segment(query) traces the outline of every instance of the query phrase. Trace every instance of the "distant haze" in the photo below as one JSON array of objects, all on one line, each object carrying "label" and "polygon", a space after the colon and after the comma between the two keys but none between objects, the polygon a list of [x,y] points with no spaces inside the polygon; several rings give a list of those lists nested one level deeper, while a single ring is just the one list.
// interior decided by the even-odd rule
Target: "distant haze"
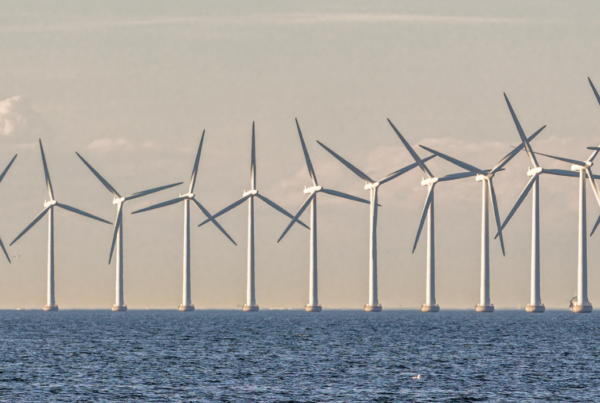
[{"label": "distant haze", "polygon": [[[294,214],[305,198],[303,187],[310,184],[293,118],[298,117],[320,184],[366,198],[365,184],[317,145],[317,138],[376,179],[413,162],[385,119],[390,118],[412,145],[424,144],[483,168],[492,168],[519,139],[502,95],[506,91],[528,136],[544,124],[549,125],[532,144],[536,150],[578,159],[588,158],[586,147],[600,144],[600,109],[586,80],[589,75],[600,89],[600,9],[598,2],[362,1],[205,1],[109,1],[4,1],[0,19],[0,169],[18,152],[18,159],[0,186],[0,235],[6,246],[42,209],[47,196],[37,139],[43,139],[56,198],[113,222],[116,211],[111,195],[75,156],[78,150],[122,195],[182,180],[187,183],[125,206],[125,303],[131,308],[176,308],[182,301],[182,204],[133,216],[129,212],[185,193],[202,129],[207,129],[196,189],[197,198],[213,213],[240,197],[249,187],[251,125],[256,121],[258,190]],[[410,254],[427,189],[420,187],[421,171],[413,170],[380,189],[379,242],[379,297],[384,308],[421,306],[425,297],[425,237]],[[436,190],[437,301],[443,308],[473,308],[478,301],[480,275],[481,187],[472,179],[440,184]],[[324,195],[319,197],[319,295],[324,308],[363,308],[368,296],[368,206]],[[112,227],[62,211],[56,211],[56,300],[61,308],[109,308],[114,302],[115,267],[107,264]],[[213,226],[195,227],[205,218],[198,209],[192,210],[192,300],[197,308],[233,308],[244,303],[246,278],[247,205],[243,205],[219,220],[239,245],[235,247]],[[302,308],[308,301],[308,231],[296,225],[279,244],[275,243],[289,220],[260,202],[256,206],[256,296],[261,308]],[[542,301],[549,307],[565,308],[576,292],[578,180],[545,176],[541,180]],[[495,240],[491,246],[491,296],[496,308],[526,306],[530,291],[531,195],[505,230],[506,258]],[[46,293],[47,224],[45,219],[9,249],[10,256],[21,255],[11,266],[0,256],[0,308],[42,308]],[[525,185],[528,159],[522,153],[494,179],[503,219]],[[598,234],[589,240],[589,294],[591,302],[600,303],[600,238]],[[442,160],[429,164],[436,176],[462,171]],[[588,226],[590,230],[600,210],[588,186]],[[543,166],[571,169],[567,164],[539,158]]]}]

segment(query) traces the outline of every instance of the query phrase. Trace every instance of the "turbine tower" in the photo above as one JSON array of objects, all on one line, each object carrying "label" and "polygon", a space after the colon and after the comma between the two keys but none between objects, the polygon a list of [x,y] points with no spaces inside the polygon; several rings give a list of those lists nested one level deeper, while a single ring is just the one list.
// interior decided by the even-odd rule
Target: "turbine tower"
[{"label": "turbine tower", "polygon": [[179,311],[192,311],[195,309],[191,299],[191,273],[190,266],[191,262],[190,243],[190,201],[194,203],[213,224],[235,245],[237,245],[233,239],[229,235],[198,200],[195,197],[194,190],[199,163],[205,132],[203,131],[191,176],[188,193],[179,196],[179,197],[132,212],[132,214],[135,214],[183,202],[184,208],[184,226],[183,249],[183,303],[178,307]]},{"label": "turbine tower", "polygon": [[[5,169],[0,176],[0,181],[1,183],[9,169],[17,157],[17,153],[9,163]],[[10,264],[11,262],[10,258],[1,239],[0,240],[0,246],[7,259]]]},{"label": "turbine tower", "polygon": [[167,185],[139,192],[123,197],[119,194],[115,188],[108,183],[80,154],[76,152],[77,155],[82,161],[104,186],[114,196],[113,204],[117,206],[117,211],[111,247],[109,255],[108,264],[110,264],[116,243],[116,291],[115,304],[112,308],[112,311],[126,311],[127,307],[124,302],[123,269],[123,206],[126,201],[132,200],[141,197],[182,184],[183,182]]},{"label": "turbine tower", "polygon": [[539,177],[543,174],[576,177],[580,176],[576,172],[564,170],[542,168],[538,163],[530,144],[533,139],[545,126],[540,129],[527,140],[521,125],[506,95],[504,96],[521,140],[521,145],[514,150],[521,150],[524,148],[528,155],[533,167],[528,170],[527,175],[530,179],[516,201],[513,207],[505,219],[501,227],[503,230],[529,193],[533,188],[532,199],[532,232],[531,267],[531,282],[530,301],[525,310],[530,313],[543,313],[545,308],[541,298],[541,283],[540,279],[541,275],[540,252],[540,208]]},{"label": "turbine tower", "polygon": [[[378,300],[377,273],[377,234],[378,202],[378,187],[394,179],[418,166],[417,162],[407,166],[388,175],[384,178],[378,181],[372,179],[349,162],[320,142],[316,141],[326,150],[360,178],[366,181],[364,189],[370,191],[370,230],[369,261],[369,299],[367,304],[364,308],[366,312],[381,312],[382,307]],[[435,156],[430,156],[422,161],[427,161]]]},{"label": "turbine tower", "polygon": [[322,308],[318,300],[318,275],[317,252],[317,193],[323,193],[363,203],[369,204],[368,200],[360,198],[341,192],[329,189],[319,186],[315,172],[306,147],[300,127],[296,118],[296,124],[309,175],[314,186],[308,188],[304,187],[304,193],[309,195],[280,237],[278,241],[280,242],[296,221],[302,224],[298,219],[310,204],[311,218],[309,245],[310,245],[309,280],[309,301],[305,308],[306,312],[321,312]]},{"label": "turbine tower", "polygon": [[434,214],[434,189],[437,183],[447,181],[475,176],[477,174],[470,172],[453,174],[442,177],[435,177],[422,160],[389,119],[388,121],[412,157],[427,177],[427,179],[422,179],[421,186],[426,186],[428,190],[426,199],[412,251],[413,255],[417,246],[426,217],[427,219],[427,251],[426,274],[426,298],[425,303],[421,308],[422,312],[439,312],[439,306],[436,301],[435,292],[435,237]]},{"label": "turbine tower", "polygon": [[505,253],[501,223],[497,203],[496,196],[492,180],[495,174],[499,171],[518,153],[520,149],[514,149],[498,162],[494,168],[487,170],[483,170],[439,152],[421,145],[421,147],[442,158],[466,170],[476,174],[476,181],[482,183],[482,230],[481,273],[480,302],[476,307],[476,312],[494,312],[494,307],[490,300],[490,275],[489,252],[489,206],[491,201],[498,231],[503,256]]},{"label": "turbine tower", "polygon": [[[255,144],[255,126],[253,121],[252,130],[251,161],[250,174],[250,191],[244,191],[242,197],[233,203],[212,216],[216,218],[228,212],[248,200],[248,243],[247,278],[247,291],[246,302],[243,308],[243,312],[255,312],[259,310],[259,306],[256,302],[255,291],[255,241],[254,230],[255,226],[254,221],[254,197],[258,198],[273,208],[289,218],[294,216],[271,200],[259,193],[256,187],[256,167]],[[206,220],[197,226],[205,225],[210,220]],[[304,223],[300,222],[304,227],[309,228]]]},{"label": "turbine tower", "polygon": [[55,302],[54,261],[54,207],[58,207],[104,223],[111,224],[110,222],[88,213],[65,204],[60,203],[55,199],[43,148],[42,143],[40,138],[39,142],[45,177],[48,192],[50,200],[44,202],[44,208],[26,228],[12,241],[10,245],[16,242],[39,221],[48,213],[48,246],[47,287],[47,301],[43,311],[57,311],[58,307]]}]

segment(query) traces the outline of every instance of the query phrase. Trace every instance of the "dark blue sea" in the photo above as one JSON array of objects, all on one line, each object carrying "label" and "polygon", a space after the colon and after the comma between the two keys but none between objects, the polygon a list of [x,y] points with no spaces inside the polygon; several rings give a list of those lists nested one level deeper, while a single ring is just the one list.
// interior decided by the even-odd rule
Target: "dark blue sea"
[{"label": "dark blue sea", "polygon": [[385,311],[378,314],[359,311],[324,311],[319,314],[296,311],[263,311],[256,313],[211,310],[182,313],[175,311],[132,311],[124,312],[72,310],[47,313],[40,311],[0,311],[0,401],[60,401],[77,402],[121,400],[147,402],[181,401],[224,402],[524,402],[534,401],[581,402],[600,401],[600,314],[576,315],[566,311],[548,311],[543,314],[527,314],[523,311],[497,311],[492,314],[477,314],[471,311],[442,311],[436,315],[407,310]]}]

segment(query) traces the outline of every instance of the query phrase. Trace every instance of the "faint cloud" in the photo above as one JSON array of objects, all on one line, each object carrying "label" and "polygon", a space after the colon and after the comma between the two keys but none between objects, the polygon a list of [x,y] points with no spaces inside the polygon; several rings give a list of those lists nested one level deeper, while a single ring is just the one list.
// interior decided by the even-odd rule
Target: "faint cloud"
[{"label": "faint cloud", "polygon": [[29,108],[24,101],[22,96],[14,96],[1,101],[0,102],[0,135],[11,136],[23,129],[27,122],[25,115]]}]

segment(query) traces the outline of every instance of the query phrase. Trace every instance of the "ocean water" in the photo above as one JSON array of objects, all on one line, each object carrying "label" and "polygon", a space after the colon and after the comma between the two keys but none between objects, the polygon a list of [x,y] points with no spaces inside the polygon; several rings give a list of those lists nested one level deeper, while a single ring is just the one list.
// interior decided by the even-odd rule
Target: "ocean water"
[{"label": "ocean water", "polygon": [[359,311],[325,311],[317,315],[298,311],[263,311],[256,313],[233,311],[129,311],[124,313],[74,310],[49,313],[38,311],[0,311],[0,401],[134,401],[153,402],[176,401],[236,402],[250,401],[281,402],[467,402],[483,401],[514,402],[534,401],[587,402],[600,401],[600,314],[577,315],[564,311],[548,311],[543,314],[527,314],[523,311],[497,311],[492,314],[477,314],[471,311],[441,311],[438,315],[406,310],[386,310],[378,314]]}]

